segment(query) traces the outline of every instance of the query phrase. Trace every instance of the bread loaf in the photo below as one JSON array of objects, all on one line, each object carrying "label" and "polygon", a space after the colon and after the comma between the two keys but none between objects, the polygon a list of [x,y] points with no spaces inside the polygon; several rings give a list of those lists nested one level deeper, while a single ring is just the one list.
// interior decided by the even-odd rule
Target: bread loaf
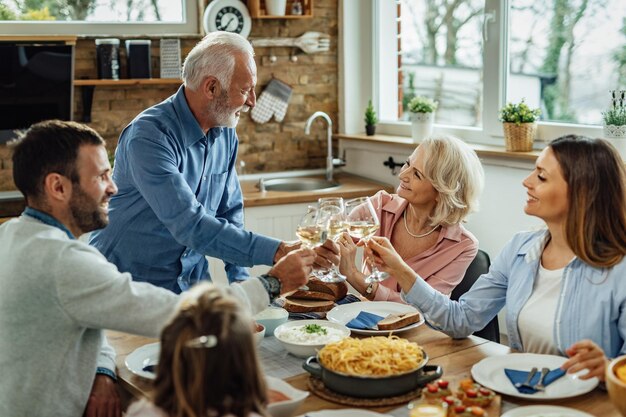
[{"label": "bread loaf", "polygon": [[332,283],[324,282],[318,279],[312,279],[307,282],[306,286],[310,289],[306,291],[299,290],[288,296],[287,298],[291,300],[295,299],[316,300],[328,300],[337,301],[344,298],[347,294],[348,290],[346,282]]},{"label": "bread loaf", "polygon": [[289,313],[294,313],[325,312],[331,310],[335,305],[333,301],[327,300],[315,300],[293,299],[287,298],[283,306]]},{"label": "bread loaf", "polygon": [[377,324],[377,328],[380,330],[396,330],[418,322],[421,318],[420,313],[418,312],[412,312],[414,313],[399,314],[391,314]]},{"label": "bread loaf", "polygon": [[311,300],[318,300],[335,301],[335,295],[323,292],[302,290],[297,290],[288,296],[287,298],[296,300],[300,299]]}]

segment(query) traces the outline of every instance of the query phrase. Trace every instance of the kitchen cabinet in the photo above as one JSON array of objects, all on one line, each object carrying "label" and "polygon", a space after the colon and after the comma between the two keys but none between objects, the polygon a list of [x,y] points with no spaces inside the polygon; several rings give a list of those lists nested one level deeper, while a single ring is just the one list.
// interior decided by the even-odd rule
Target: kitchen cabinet
[{"label": "kitchen cabinet", "polygon": [[[244,226],[246,230],[257,233],[269,236],[282,240],[296,240],[297,236],[295,234],[296,228],[303,214],[306,213],[307,205],[315,203],[315,196],[313,201],[306,203],[273,205],[267,206],[252,207],[244,209]],[[227,284],[227,280],[223,262],[219,259],[207,257],[210,267],[210,272],[214,282],[222,284]],[[250,276],[260,275],[267,272],[270,266],[261,265],[250,268]]]}]

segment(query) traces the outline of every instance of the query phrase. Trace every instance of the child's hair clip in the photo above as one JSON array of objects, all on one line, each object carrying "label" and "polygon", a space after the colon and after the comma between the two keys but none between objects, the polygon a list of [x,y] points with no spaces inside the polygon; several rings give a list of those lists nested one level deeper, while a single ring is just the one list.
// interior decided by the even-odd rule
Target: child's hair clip
[{"label": "child's hair clip", "polygon": [[218,338],[213,335],[205,335],[190,340],[185,343],[185,346],[191,348],[211,348],[215,347],[218,343]]}]

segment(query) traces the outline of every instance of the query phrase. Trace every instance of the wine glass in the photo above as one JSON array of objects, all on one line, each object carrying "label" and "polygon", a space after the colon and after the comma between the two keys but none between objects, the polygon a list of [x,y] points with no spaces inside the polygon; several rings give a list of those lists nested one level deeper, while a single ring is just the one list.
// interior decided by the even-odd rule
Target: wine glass
[{"label": "wine glass", "polygon": [[[326,241],[327,231],[324,223],[317,208],[309,205],[307,212],[300,221],[297,227],[296,234],[304,247],[311,249],[321,245]],[[310,290],[305,284],[298,289],[305,291]]]},{"label": "wine glass", "polygon": [[327,231],[325,225],[318,209],[310,205],[307,212],[300,221],[297,227],[296,234],[304,247],[312,249],[324,243],[327,237]]},{"label": "wine glass", "polygon": [[[380,223],[370,199],[367,197],[360,197],[354,199],[348,200],[345,204],[346,222],[349,234],[354,238],[363,240],[365,243],[373,236],[380,227]],[[389,277],[388,273],[379,270],[372,262],[368,262],[371,269],[371,274],[365,278],[365,283],[379,282]]]},{"label": "wine glass", "polygon": [[[345,216],[344,212],[343,199],[340,198],[333,201],[321,201],[322,200],[330,200],[328,199],[320,199],[320,205],[319,211],[321,220],[325,225],[327,232],[327,238],[336,241],[341,235],[345,229]],[[346,280],[345,276],[339,273],[336,265],[333,266],[320,274],[315,274],[321,281],[328,282],[341,282]]]}]

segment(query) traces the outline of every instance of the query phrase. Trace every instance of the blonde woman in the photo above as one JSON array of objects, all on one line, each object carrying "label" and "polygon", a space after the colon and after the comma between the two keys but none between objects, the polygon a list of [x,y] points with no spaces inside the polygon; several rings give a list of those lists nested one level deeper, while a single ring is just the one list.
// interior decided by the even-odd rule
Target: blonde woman
[{"label": "blonde woman", "polygon": [[[450,136],[427,138],[415,150],[403,166],[399,175],[400,182],[396,195],[381,191],[371,198],[380,222],[380,228],[376,235],[388,238],[393,246],[407,264],[433,288],[448,296],[461,281],[467,268],[474,258],[478,250],[478,240],[460,224],[469,213],[477,209],[479,197],[482,191],[484,180],[482,165],[474,151],[465,142]],[[344,234],[339,240],[341,252],[340,271],[354,288],[367,298],[373,300],[402,301],[397,280],[392,276],[380,283],[366,283],[364,279],[370,268],[365,263],[360,271],[355,262],[356,246],[348,235]]]}]

